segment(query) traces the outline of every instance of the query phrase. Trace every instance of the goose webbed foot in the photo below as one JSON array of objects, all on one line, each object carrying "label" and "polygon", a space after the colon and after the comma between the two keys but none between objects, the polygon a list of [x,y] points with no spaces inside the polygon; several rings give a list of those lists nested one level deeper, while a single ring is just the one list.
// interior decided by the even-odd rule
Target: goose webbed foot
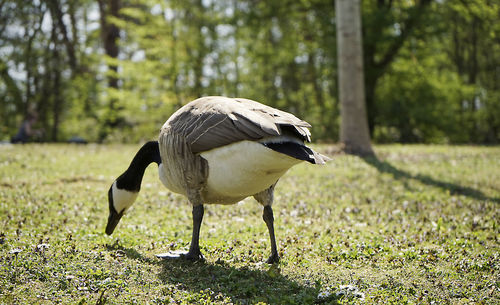
[{"label": "goose webbed foot", "polygon": [[280,259],[279,255],[277,254],[279,253],[274,253],[272,254],[271,254],[269,258],[266,261],[266,263],[271,264],[278,263]]},{"label": "goose webbed foot", "polygon": [[190,250],[190,252],[183,254],[183,258],[187,260],[192,261],[204,260],[204,256],[202,255],[200,251],[195,252],[191,252]]},{"label": "goose webbed foot", "polygon": [[199,250],[197,251],[183,252],[177,251],[173,251],[165,253],[158,254],[155,256],[161,259],[178,260],[199,261],[204,261],[204,257]]}]

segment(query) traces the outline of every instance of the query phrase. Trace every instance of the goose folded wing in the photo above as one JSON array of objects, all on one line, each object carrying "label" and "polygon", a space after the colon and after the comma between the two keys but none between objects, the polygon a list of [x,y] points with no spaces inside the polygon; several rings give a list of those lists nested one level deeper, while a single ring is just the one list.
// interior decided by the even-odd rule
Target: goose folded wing
[{"label": "goose folded wing", "polygon": [[309,129],[311,126],[310,124],[296,117],[292,114],[251,100],[242,98],[237,98],[236,101],[244,105],[249,108],[253,109],[253,111],[263,117],[267,120],[272,121],[275,125],[280,127],[280,136],[284,128],[292,132],[293,135],[299,137],[301,140],[309,142],[311,141],[311,135]]},{"label": "goose folded wing", "polygon": [[305,141],[310,141],[309,124],[288,113],[275,109],[247,99],[224,99],[202,103],[191,109],[186,114],[183,119],[187,131],[185,135],[187,142],[190,146],[193,153],[198,153],[245,140],[258,140],[263,138],[282,135],[286,133]]}]

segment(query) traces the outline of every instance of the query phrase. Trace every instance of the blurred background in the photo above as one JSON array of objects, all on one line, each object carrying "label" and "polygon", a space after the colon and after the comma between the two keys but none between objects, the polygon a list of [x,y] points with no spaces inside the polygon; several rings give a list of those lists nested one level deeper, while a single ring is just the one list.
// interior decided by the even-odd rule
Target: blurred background
[{"label": "blurred background", "polygon": [[[164,1],[142,0],[52,0],[48,1],[0,0],[0,141],[10,141],[24,126],[33,141],[133,142],[156,138],[159,129],[171,113],[187,102],[204,95],[221,95],[250,98],[295,114],[311,123],[315,140],[334,142],[339,140],[339,112],[335,6],[334,0],[176,0]],[[395,142],[410,143],[498,143],[500,138],[500,2],[496,0],[361,0],[364,71],[368,124],[372,141],[379,143]]]}]

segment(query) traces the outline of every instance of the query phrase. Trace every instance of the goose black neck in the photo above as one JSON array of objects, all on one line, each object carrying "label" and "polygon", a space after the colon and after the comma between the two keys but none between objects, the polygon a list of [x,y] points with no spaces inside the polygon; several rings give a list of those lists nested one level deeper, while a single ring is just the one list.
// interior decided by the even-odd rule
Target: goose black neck
[{"label": "goose black neck", "polygon": [[117,178],[116,183],[117,188],[124,189],[128,191],[139,192],[145,170],[150,163],[154,162],[160,165],[161,159],[159,149],[159,145],[157,141],[150,141],[143,145],[137,153],[131,162],[128,168],[121,176]]}]

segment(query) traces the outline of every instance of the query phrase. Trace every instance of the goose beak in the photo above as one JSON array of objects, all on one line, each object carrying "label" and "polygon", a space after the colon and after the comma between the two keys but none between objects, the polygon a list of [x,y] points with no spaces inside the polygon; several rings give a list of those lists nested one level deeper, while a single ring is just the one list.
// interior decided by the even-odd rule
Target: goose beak
[{"label": "goose beak", "polygon": [[120,220],[123,215],[123,212],[119,213],[117,213],[113,208],[113,211],[110,211],[107,224],[105,231],[107,235],[111,235],[116,227]]}]

